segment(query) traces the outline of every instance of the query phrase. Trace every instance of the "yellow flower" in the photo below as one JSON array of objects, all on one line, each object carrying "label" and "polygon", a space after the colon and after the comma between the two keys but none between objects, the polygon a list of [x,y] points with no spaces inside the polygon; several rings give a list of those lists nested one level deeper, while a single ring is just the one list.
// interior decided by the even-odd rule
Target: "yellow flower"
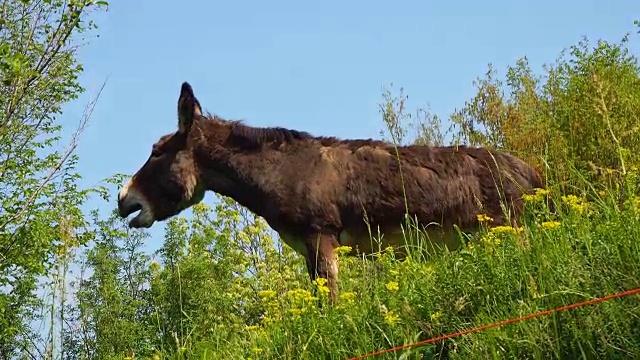
[{"label": "yellow flower", "polygon": [[539,202],[543,200],[544,200],[545,195],[546,196],[551,192],[547,189],[536,188],[534,189],[535,193],[533,194],[523,194],[522,197],[525,202]]},{"label": "yellow flower", "polygon": [[330,291],[330,289],[326,286],[324,285],[327,283],[327,279],[320,277],[319,277],[313,281],[313,284],[316,285],[317,289],[324,295],[328,295]]},{"label": "yellow flower", "polygon": [[353,304],[355,301],[355,293],[351,292],[343,292],[339,294],[339,299],[345,301],[350,304]]},{"label": "yellow flower", "polygon": [[492,222],[494,219],[490,217],[485,214],[478,214],[477,217],[478,221],[481,222]]},{"label": "yellow flower", "polygon": [[394,292],[398,290],[399,288],[398,283],[396,282],[390,282],[386,284],[386,288],[390,291]]},{"label": "yellow flower", "polygon": [[579,213],[583,213],[587,206],[587,204],[585,203],[576,196],[574,195],[568,195],[566,196],[562,196],[561,199],[565,204],[569,205],[570,208]]},{"label": "yellow flower", "polygon": [[431,316],[430,315],[432,321],[435,321],[441,317],[441,313],[439,312],[434,312],[436,313],[432,313]]},{"label": "yellow flower", "polygon": [[302,309],[294,308],[290,309],[289,308],[289,312],[294,316],[299,316],[303,311]]},{"label": "yellow flower", "polygon": [[324,295],[328,295],[330,293],[330,289],[326,286],[318,286],[318,290]]},{"label": "yellow flower", "polygon": [[539,197],[542,197],[547,195],[551,192],[547,189],[536,188],[535,191],[535,195]]},{"label": "yellow flower", "polygon": [[258,294],[259,297],[264,300],[274,297],[275,297],[276,294],[275,291],[271,290],[261,290]]},{"label": "yellow flower", "polygon": [[545,229],[550,230],[558,228],[561,225],[560,222],[554,221],[546,221],[541,224],[541,226]]},{"label": "yellow flower", "polygon": [[400,271],[394,269],[390,270],[390,274],[394,276],[396,276],[400,273],[398,272]]},{"label": "yellow flower", "polygon": [[495,246],[500,245],[501,241],[493,232],[489,232],[484,235],[481,239],[482,242],[486,245],[491,246]]},{"label": "yellow flower", "polygon": [[509,234],[507,233],[515,234],[519,231],[510,226],[504,226],[500,225],[502,226],[497,226],[490,229],[490,232],[494,234]]},{"label": "yellow flower", "polygon": [[399,316],[392,311],[388,311],[385,315],[385,322],[389,324],[389,325],[393,325],[399,320]]},{"label": "yellow flower", "polygon": [[263,352],[263,349],[257,347],[253,347],[255,348],[252,348],[252,352],[258,354]]},{"label": "yellow flower", "polygon": [[348,246],[342,246],[338,247],[334,250],[339,256],[348,254],[352,251],[352,247]]},{"label": "yellow flower", "polygon": [[288,290],[287,295],[295,301],[308,302],[310,302],[318,300],[316,297],[312,296],[311,292],[307,290],[301,289],[296,289],[292,290]]},{"label": "yellow flower", "polygon": [[325,278],[319,277],[314,280],[314,284],[318,286],[323,286],[327,283],[327,279]]},{"label": "yellow flower", "polygon": [[248,325],[250,326],[246,326],[246,330],[248,331],[252,331],[260,329],[258,325]]},{"label": "yellow flower", "polygon": [[606,195],[606,191],[602,190],[601,190],[598,192],[600,196],[604,196]]}]

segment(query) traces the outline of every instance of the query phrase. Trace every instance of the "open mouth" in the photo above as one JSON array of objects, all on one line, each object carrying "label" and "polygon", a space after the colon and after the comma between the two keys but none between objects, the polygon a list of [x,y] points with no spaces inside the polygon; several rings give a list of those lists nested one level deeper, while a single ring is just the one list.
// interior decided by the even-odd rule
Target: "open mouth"
[{"label": "open mouth", "polygon": [[142,210],[142,205],[138,203],[136,203],[131,205],[127,208],[121,207],[119,211],[120,216],[124,218],[128,217],[129,216],[134,213]]},{"label": "open mouth", "polygon": [[128,224],[130,228],[143,228],[141,227],[149,228],[154,222],[152,218],[151,213],[147,207],[143,206],[140,202],[128,201],[125,200],[118,203],[119,214],[122,218],[126,218],[135,213],[138,212],[136,216],[131,219]]}]

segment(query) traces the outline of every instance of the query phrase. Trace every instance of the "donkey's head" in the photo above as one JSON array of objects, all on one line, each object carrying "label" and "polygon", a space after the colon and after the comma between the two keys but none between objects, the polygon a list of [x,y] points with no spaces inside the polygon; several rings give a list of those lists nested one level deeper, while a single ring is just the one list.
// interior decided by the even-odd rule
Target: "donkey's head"
[{"label": "donkey's head", "polygon": [[205,190],[200,169],[197,163],[195,153],[198,141],[202,141],[202,137],[191,131],[194,120],[202,116],[202,111],[190,85],[186,82],[182,84],[178,104],[178,131],[162,136],[153,146],[150,156],[144,164],[120,190],[118,196],[118,207],[120,216],[126,217],[139,210],[141,212],[129,222],[129,226],[134,228],[149,227],[156,221],[164,220],[199,202],[204,198]]}]

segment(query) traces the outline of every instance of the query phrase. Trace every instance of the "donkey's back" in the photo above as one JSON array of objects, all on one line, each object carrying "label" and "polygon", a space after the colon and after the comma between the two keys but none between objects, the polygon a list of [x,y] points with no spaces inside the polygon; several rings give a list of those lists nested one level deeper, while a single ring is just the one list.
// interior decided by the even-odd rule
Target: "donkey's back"
[{"label": "donkey's back", "polygon": [[432,147],[415,145],[395,148],[382,142],[349,149],[347,145],[320,149],[321,154],[325,161],[322,167],[324,176],[328,181],[325,188],[325,197],[334,199],[334,203],[324,203],[324,209],[335,208],[344,243],[362,242],[362,238],[380,231],[395,245],[390,236],[397,236],[406,213],[423,225],[431,224],[449,233],[455,224],[463,230],[475,230],[478,225],[477,215],[482,213],[493,219],[493,225],[506,224],[519,216],[523,207],[521,196],[543,186],[540,175],[530,166],[515,156],[502,152],[481,148],[458,146]]}]

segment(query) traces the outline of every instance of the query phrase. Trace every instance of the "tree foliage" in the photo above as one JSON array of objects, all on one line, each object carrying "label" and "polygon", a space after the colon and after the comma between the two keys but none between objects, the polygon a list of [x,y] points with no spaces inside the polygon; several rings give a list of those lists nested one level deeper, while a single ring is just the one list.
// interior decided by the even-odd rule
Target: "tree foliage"
[{"label": "tree foliage", "polygon": [[485,77],[476,82],[477,94],[450,117],[452,125],[449,130],[455,129],[454,139],[459,142],[475,145],[488,146],[509,151],[526,159],[567,191],[586,181],[602,184],[605,179],[600,175],[613,172],[623,173],[640,162],[640,68],[637,58],[625,47],[630,40],[627,34],[618,45],[599,40],[593,47],[586,38],[572,46],[551,66],[546,66],[544,76],[536,75],[529,65],[526,57],[519,59],[515,65],[508,68],[504,82],[497,78],[495,69],[490,65]]},{"label": "tree foliage", "polygon": [[[73,154],[77,137],[85,125],[93,104],[89,104],[86,115],[66,149],[57,149],[53,146],[60,139],[61,127],[56,118],[61,112],[62,105],[77,98],[83,90],[77,79],[83,67],[77,62],[76,49],[80,35],[93,28],[94,24],[87,19],[90,12],[103,6],[106,2],[89,0],[52,1],[5,0],[0,7],[0,356],[8,359],[19,349],[33,351],[27,324],[37,312],[38,298],[35,293],[38,277],[46,275],[51,268],[57,249],[70,244],[64,244],[61,223],[72,223],[74,228],[81,228],[85,223],[79,208],[87,193],[77,188],[76,181],[79,175],[73,170],[78,158]],[[81,234],[74,238],[78,245],[86,241],[86,237]]]}]

